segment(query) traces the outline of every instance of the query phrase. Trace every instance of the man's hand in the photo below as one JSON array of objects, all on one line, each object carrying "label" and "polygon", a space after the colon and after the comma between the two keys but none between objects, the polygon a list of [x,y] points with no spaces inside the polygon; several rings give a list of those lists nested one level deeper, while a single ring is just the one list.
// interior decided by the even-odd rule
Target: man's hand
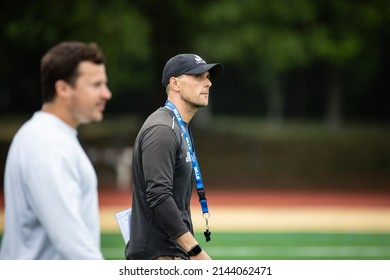
[{"label": "man's hand", "polygon": [[[186,232],[186,233],[177,238],[176,240],[181,247],[187,252],[189,252],[192,248],[198,244],[197,240],[196,240],[190,232]],[[200,253],[195,256],[191,256],[190,259],[191,260],[211,260],[210,256],[203,250]]]},{"label": "man's hand", "polygon": [[210,256],[203,250],[198,254],[198,255],[190,257],[190,260],[211,260]]}]

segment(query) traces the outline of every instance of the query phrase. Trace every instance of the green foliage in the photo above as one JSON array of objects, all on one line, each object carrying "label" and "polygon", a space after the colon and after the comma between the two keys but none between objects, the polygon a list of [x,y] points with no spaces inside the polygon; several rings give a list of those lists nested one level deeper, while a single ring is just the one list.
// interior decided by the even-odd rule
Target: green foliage
[{"label": "green foliage", "polygon": [[39,50],[38,58],[51,46],[61,41],[68,40],[79,40],[89,42],[97,42],[104,50],[107,60],[107,65],[110,81],[110,86],[113,92],[124,91],[129,84],[134,88],[140,88],[145,82],[150,74],[145,66],[140,72],[138,65],[147,65],[150,61],[149,40],[149,29],[147,21],[125,0],[112,0],[108,6],[106,1],[79,0],[75,1],[63,1],[49,2],[42,0],[37,0],[23,5],[23,8],[7,5],[8,11],[3,10],[5,19],[2,29],[4,41],[11,43],[5,49],[16,47],[19,52]]},{"label": "green foliage", "polygon": [[200,36],[199,46],[206,52],[212,46],[213,53],[221,59],[238,63],[245,63],[249,62],[279,71],[305,64],[315,59],[321,59],[336,64],[345,64],[355,58],[363,52],[367,52],[367,38],[372,36],[379,38],[377,28],[389,20],[385,18],[390,6],[383,1],[376,1],[368,3],[364,1],[316,1],[302,0],[298,1],[268,0],[259,1],[249,0],[240,1],[228,0],[213,1],[207,8],[203,16],[203,24],[208,28],[208,32]]},{"label": "green foliage", "polygon": [[[327,94],[328,76],[340,76],[338,92],[347,99],[348,106],[354,102],[353,98],[360,94],[361,102],[353,109],[360,113],[365,99],[369,100],[373,86],[387,88],[382,73],[388,63],[390,2],[385,0],[363,1],[337,0],[296,0],[292,1],[278,0],[229,0],[201,1],[177,0],[159,1],[153,0],[141,1],[113,0],[109,2],[101,0],[61,0],[54,2],[36,0],[21,4],[16,1],[3,1],[0,5],[0,36],[2,40],[0,48],[0,74],[4,80],[0,89],[0,96],[11,95],[12,103],[24,102],[28,104],[39,95],[39,59],[48,48],[60,41],[67,40],[95,41],[102,46],[106,54],[110,85],[115,97],[111,103],[116,110],[133,101],[141,101],[140,111],[151,111],[142,104],[160,104],[163,97],[154,93],[160,90],[159,81],[163,65],[170,56],[180,52],[193,52],[201,54],[206,60],[223,61],[229,71],[242,73],[245,78],[235,82],[239,88],[250,87],[257,101],[264,103],[267,111],[273,108],[277,115],[289,110],[292,105],[285,100],[291,88],[285,88],[286,79],[295,79],[293,75],[314,70],[318,81],[313,82],[315,88],[301,97],[308,101],[311,94],[320,96]],[[301,75],[294,91],[304,91],[309,82],[307,76]],[[231,81],[225,81],[227,90],[223,95],[234,99]],[[381,92],[376,102],[381,105],[388,100]],[[247,104],[256,109],[257,114],[264,113],[258,107]],[[326,98],[322,98],[323,106],[327,106]],[[16,99],[20,92],[24,98]],[[1,109],[10,104],[0,105]],[[319,108],[323,112],[332,111]]]},{"label": "green foliage", "polygon": [[[274,71],[278,72],[305,63],[307,54],[304,43],[304,39],[302,31],[307,23],[312,19],[312,15],[311,8],[308,1],[296,1],[287,3],[284,1],[256,1],[248,0],[239,2],[231,0],[223,0],[214,2],[209,7],[207,11],[204,15],[204,24],[211,32],[201,35],[199,45],[202,50],[207,51],[212,44],[212,49],[220,59],[237,63],[247,64],[249,62],[258,66],[266,68],[270,71]],[[220,35],[214,38],[215,33]]]}]

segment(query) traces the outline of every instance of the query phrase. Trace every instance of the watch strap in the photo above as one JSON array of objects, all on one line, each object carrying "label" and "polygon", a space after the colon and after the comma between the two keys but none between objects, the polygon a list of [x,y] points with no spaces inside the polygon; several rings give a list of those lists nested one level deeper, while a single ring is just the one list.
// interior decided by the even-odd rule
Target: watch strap
[{"label": "watch strap", "polygon": [[202,250],[202,249],[198,243],[197,245],[196,245],[190,249],[187,253],[190,256],[195,256],[199,254]]}]

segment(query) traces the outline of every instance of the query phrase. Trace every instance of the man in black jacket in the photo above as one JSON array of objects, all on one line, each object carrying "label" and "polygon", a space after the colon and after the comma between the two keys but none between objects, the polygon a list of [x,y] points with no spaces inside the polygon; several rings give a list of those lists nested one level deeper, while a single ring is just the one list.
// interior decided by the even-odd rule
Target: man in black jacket
[{"label": "man in black jacket", "polygon": [[162,85],[167,94],[167,101],[166,106],[158,109],[148,117],[141,129],[135,141],[133,153],[132,170],[133,193],[132,202],[131,237],[127,245],[125,254],[127,259],[210,259],[209,255],[201,249],[197,241],[194,237],[190,209],[190,199],[195,182],[192,155],[194,148],[190,130],[188,125],[199,108],[207,106],[209,98],[209,90],[212,84],[210,80],[223,74],[223,67],[220,63],[208,64],[200,57],[194,54],[179,54],[168,61],[164,68],[162,78]]}]

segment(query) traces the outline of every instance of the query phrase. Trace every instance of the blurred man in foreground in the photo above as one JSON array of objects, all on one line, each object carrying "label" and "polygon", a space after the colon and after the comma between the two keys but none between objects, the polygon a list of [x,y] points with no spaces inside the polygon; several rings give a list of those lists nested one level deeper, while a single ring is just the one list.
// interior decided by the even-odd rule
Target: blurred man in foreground
[{"label": "blurred man in foreground", "polygon": [[43,102],[41,110],[35,113],[19,130],[12,141],[7,157],[4,180],[5,202],[5,227],[0,254],[0,259],[103,259],[100,247],[100,231],[96,172],[77,138],[77,129],[79,125],[102,120],[106,103],[111,97],[111,93],[107,86],[107,79],[103,53],[96,44],[87,44],[80,42],[64,42],[55,46],[44,55],[41,61],[41,75]]}]

